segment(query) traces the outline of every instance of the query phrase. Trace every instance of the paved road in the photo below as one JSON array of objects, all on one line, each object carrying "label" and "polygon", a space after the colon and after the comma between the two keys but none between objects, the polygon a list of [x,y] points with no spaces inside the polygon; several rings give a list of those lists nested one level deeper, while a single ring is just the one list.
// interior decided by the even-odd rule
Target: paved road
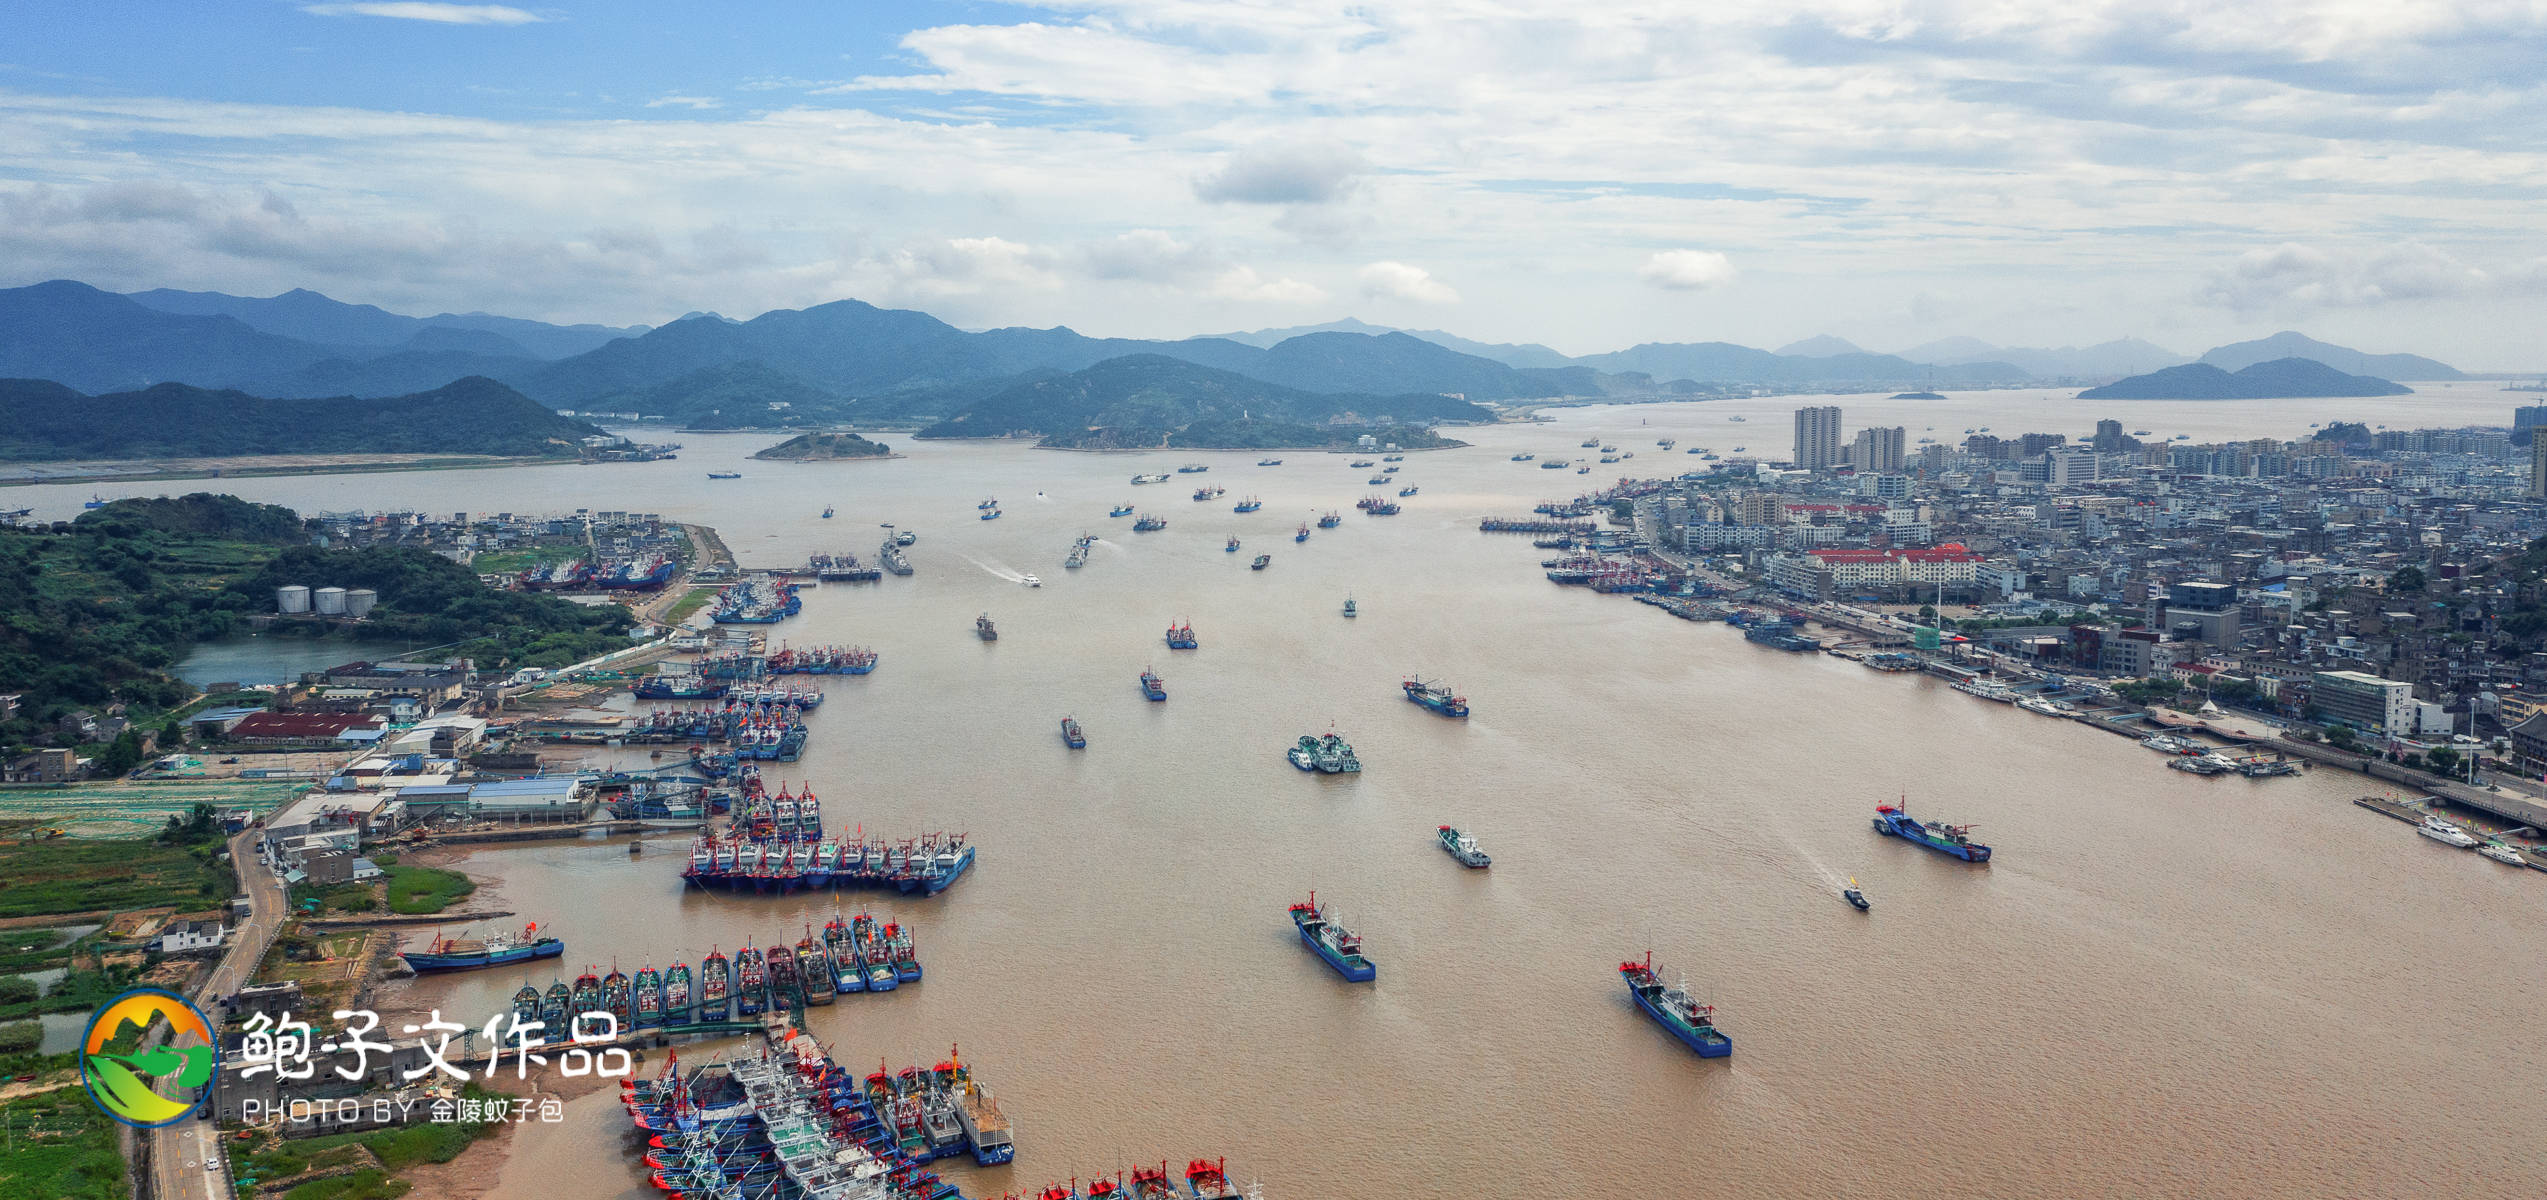
[{"label": "paved road", "polygon": [[[250,902],[250,913],[235,929],[219,963],[192,996],[217,1034],[223,1023],[219,1000],[239,990],[249,981],[289,910],[284,884],[260,859],[255,851],[263,830],[251,827],[229,841],[232,865]],[[148,1133],[150,1196],[160,1200],[225,1200],[233,1193],[221,1160],[217,1130],[211,1121],[187,1120]],[[191,1044],[190,1035],[178,1044]]]}]

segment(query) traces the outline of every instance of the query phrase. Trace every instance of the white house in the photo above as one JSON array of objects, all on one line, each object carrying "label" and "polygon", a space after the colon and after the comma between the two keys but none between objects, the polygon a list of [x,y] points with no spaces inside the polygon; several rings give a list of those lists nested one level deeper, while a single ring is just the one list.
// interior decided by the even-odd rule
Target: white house
[{"label": "white house", "polygon": [[196,920],[173,923],[164,929],[157,941],[156,947],[162,954],[183,954],[217,949],[221,946],[226,930],[219,920]]}]

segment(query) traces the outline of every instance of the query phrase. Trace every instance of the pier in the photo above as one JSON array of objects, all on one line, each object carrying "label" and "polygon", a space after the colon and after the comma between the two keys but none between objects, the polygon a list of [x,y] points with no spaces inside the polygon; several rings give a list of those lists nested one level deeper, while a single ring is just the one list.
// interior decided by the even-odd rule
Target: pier
[{"label": "pier", "polygon": [[1590,534],[1596,532],[1597,527],[1593,522],[1539,519],[1499,518],[1490,517],[1480,521],[1479,532],[1499,533],[1566,534]]}]

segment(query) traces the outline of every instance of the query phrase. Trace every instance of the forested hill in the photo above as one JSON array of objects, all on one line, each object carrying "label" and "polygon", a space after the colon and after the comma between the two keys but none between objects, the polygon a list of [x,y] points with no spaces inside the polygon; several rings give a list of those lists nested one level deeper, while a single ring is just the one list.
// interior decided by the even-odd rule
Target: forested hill
[{"label": "forested hill", "polygon": [[363,622],[279,622],[269,632],[276,636],[360,636],[444,647],[436,657],[473,657],[482,669],[566,665],[627,644],[628,615],[617,606],[587,607],[563,599],[488,589],[468,567],[430,553],[402,548],[331,550],[308,545],[302,519],[290,510],[222,495],[197,494],[174,499],[116,501],[63,526],[0,529],[0,692],[23,696],[18,719],[0,724],[0,749],[35,743],[56,718],[74,709],[125,700],[139,717],[180,704],[191,690],[166,673],[194,644],[248,629],[251,618],[273,613],[275,587],[285,584],[374,589],[379,604]]},{"label": "forested hill", "polygon": [[603,433],[597,426],[565,418],[496,381],[471,376],[425,392],[385,399],[276,399],[165,382],[139,391],[90,396],[46,380],[0,380],[0,460],[121,459],[311,453],[449,453],[509,456],[571,455],[582,438]]}]

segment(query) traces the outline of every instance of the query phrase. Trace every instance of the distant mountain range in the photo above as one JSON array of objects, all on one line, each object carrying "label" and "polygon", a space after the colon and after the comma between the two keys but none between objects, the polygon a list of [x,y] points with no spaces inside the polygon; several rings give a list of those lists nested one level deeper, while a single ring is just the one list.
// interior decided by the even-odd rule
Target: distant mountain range
[{"label": "distant mountain range", "polygon": [[[1160,356],[1289,392],[1356,398],[1426,395],[1491,404],[1573,397],[1688,395],[1749,386],[1894,391],[2109,379],[2186,361],[2178,354],[2136,339],[2057,350],[2005,348],[1961,337],[1884,355],[1825,334],[1770,351],[1721,342],[1659,342],[1574,358],[1540,345],[1481,343],[1434,330],[1398,330],[1353,320],[1170,341],[1089,337],[1067,328],[962,330],[928,314],[845,300],[738,320],[700,312],[658,327],[564,326],[479,314],[409,317],[300,290],[262,299],[164,289],[121,296],[68,280],[0,290],[0,377],[53,380],[83,394],[128,393],[168,381],[274,398],[412,397],[472,376],[497,381],[554,410],[644,413],[698,427],[778,427],[950,419],[1008,394],[1060,395],[1069,388],[1036,387],[1129,356]],[[2300,357],[2380,378],[2457,378],[2449,366],[2409,355],[2369,355],[2287,334],[2212,351],[2203,361],[2233,371],[2266,358]]]},{"label": "distant mountain range", "polygon": [[2465,379],[2464,373],[2435,360],[2411,354],[2369,354],[2321,342],[2287,330],[2262,339],[2218,347],[2201,355],[2200,362],[2231,372],[2260,363],[2292,358],[2311,360],[2346,373],[2416,381],[2441,381]]},{"label": "distant mountain range", "polygon": [[91,396],[47,380],[0,379],[0,460],[28,461],[337,453],[441,453],[528,456],[573,454],[580,439],[604,432],[593,425],[565,418],[498,382],[472,376],[424,393],[387,399],[277,399],[166,382],[133,392]]},{"label": "distant mountain range", "polygon": [[2098,379],[2130,375],[2191,361],[2190,357],[2136,338],[2126,338],[2086,347],[2060,347],[2056,349],[2001,347],[1969,337],[1952,337],[1900,351],[1898,356],[1913,362],[1952,365],[1979,362],[1999,362],[2013,365],[2040,379]]},{"label": "distant mountain range", "polygon": [[2233,372],[2202,362],[2170,367],[2078,393],[2080,399],[2258,399],[2383,396],[2409,394],[2412,390],[2385,379],[2346,373],[2311,359],[2290,357],[2252,364]]},{"label": "distant mountain range", "polygon": [[503,357],[561,358],[589,351],[612,339],[646,333],[648,326],[555,325],[536,321],[478,313],[412,317],[390,313],[374,306],[348,304],[302,288],[267,298],[247,298],[218,293],[157,289],[129,294],[129,299],[154,310],[184,315],[231,317],[261,332],[324,345],[425,350],[460,350]]}]

